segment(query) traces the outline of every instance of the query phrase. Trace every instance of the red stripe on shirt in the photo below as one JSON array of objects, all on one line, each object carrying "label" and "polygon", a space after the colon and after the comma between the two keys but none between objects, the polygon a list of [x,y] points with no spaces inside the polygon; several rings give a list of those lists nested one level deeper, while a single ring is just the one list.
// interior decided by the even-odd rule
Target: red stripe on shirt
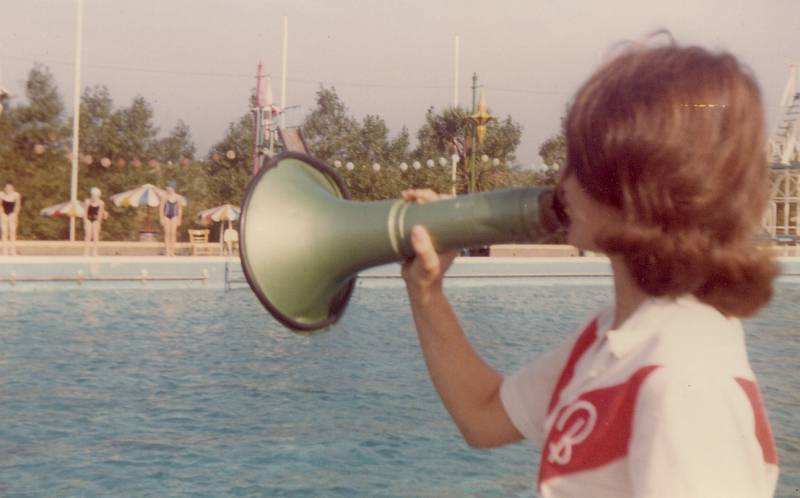
[{"label": "red stripe on shirt", "polygon": [[630,377],[624,383],[583,393],[577,398],[561,407],[547,437],[542,453],[539,477],[539,485],[553,477],[600,467],[627,455],[631,435],[635,404],[640,387],[648,375],[658,367],[653,364],[639,369]]},{"label": "red stripe on shirt", "polygon": [[762,450],[764,461],[769,464],[777,464],[778,459],[773,436],[768,419],[757,384],[751,380],[740,378],[736,378],[736,380],[747,396],[752,408],[755,422],[755,434]]},{"label": "red stripe on shirt", "polygon": [[597,319],[594,319],[583,331],[575,343],[565,366],[557,382],[550,399],[547,412],[549,413],[555,408],[561,392],[573,377],[576,364],[580,358],[596,340],[597,336]]}]

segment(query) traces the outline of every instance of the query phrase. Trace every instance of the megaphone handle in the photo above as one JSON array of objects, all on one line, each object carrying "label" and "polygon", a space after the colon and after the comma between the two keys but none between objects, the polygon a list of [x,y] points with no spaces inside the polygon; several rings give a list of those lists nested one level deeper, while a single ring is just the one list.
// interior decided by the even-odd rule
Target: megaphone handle
[{"label": "megaphone handle", "polygon": [[503,243],[531,242],[541,238],[545,231],[540,223],[538,197],[545,189],[529,187],[466,195],[424,204],[410,203],[399,201],[393,205],[389,213],[388,225],[395,227],[390,232],[391,243],[397,254],[404,259],[414,255],[410,239],[411,226],[418,225],[426,227],[438,251],[456,250],[461,248]]}]

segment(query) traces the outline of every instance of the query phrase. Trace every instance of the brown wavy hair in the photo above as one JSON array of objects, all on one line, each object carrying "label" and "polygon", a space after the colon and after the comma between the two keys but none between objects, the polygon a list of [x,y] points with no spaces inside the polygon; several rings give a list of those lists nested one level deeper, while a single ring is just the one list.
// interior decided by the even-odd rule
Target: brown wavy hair
[{"label": "brown wavy hair", "polygon": [[607,254],[622,254],[629,271],[644,291],[653,296],[676,296],[690,293],[728,316],[749,317],[769,301],[777,268],[767,253],[754,247],[752,240],[768,199],[768,170],[766,160],[764,112],[756,79],[729,53],[713,53],[698,47],[680,47],[673,44],[659,47],[632,47],[600,68],[579,90],[566,118],[567,162],[566,174],[575,174],[581,186],[596,199],[621,210],[625,222],[601,235],[596,242]]}]

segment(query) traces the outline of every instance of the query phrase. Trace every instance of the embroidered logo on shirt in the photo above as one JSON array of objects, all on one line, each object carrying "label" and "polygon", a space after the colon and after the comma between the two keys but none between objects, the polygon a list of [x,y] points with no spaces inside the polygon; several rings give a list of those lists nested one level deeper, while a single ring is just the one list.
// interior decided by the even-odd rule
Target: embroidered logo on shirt
[{"label": "embroidered logo on shirt", "polygon": [[652,365],[642,367],[623,383],[608,387],[585,392],[573,401],[559,408],[545,443],[545,454],[540,467],[539,484],[555,476],[586,470],[602,466],[626,455],[632,430],[633,414],[639,388],[646,378],[657,366]]},{"label": "embroidered logo on shirt", "polygon": [[[555,424],[555,429],[561,433],[561,437],[556,441],[548,444],[548,461],[561,465],[569,463],[572,457],[572,450],[573,446],[581,443],[587,438],[594,428],[597,418],[597,410],[591,403],[585,400],[576,400],[563,410]],[[564,429],[568,421],[570,422],[568,430]]]}]

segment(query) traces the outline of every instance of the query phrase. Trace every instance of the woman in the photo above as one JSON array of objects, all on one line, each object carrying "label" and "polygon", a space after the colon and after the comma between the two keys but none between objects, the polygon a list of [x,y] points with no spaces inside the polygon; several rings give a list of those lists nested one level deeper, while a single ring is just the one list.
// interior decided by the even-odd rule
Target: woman
[{"label": "woman", "polygon": [[225,245],[224,248],[226,249],[228,257],[234,255],[233,249],[234,245],[238,244],[239,240],[238,231],[233,228],[232,221],[228,219],[228,224],[226,228],[223,233],[223,241]]},{"label": "woman", "polygon": [[177,229],[181,226],[183,212],[182,208],[181,197],[175,192],[176,182],[172,180],[168,182],[166,190],[167,194],[161,199],[161,203],[159,208],[160,220],[164,230],[165,250],[166,256],[175,256],[175,247],[177,236]]},{"label": "woman", "polygon": [[[474,351],[442,291],[442,279],[455,254],[437,254],[424,227],[411,230],[416,257],[404,265],[403,272],[424,358],[438,394],[468,443],[474,447],[494,447],[528,439],[542,449],[538,483],[540,497],[717,497],[764,498],[773,496],[777,479],[777,457],[766,414],[747,357],[740,318],[752,316],[770,300],[776,267],[766,254],[753,248],[751,238],[765,207],[768,192],[763,113],[757,83],[732,55],[711,53],[698,47],[634,48],[604,65],[579,89],[565,123],[568,163],[560,182],[558,197],[569,242],[581,249],[607,253],[614,273],[614,304],[596,314],[578,334],[505,379]],[[405,200],[425,202],[437,199],[432,191],[405,191]]]},{"label": "woman", "polygon": [[2,210],[0,210],[0,230],[2,233],[2,253],[4,256],[9,255],[16,255],[16,237],[18,225],[19,212],[21,208],[21,194],[15,191],[13,184],[7,181],[2,192],[0,192],[0,200],[2,203]]},{"label": "woman", "polygon": [[84,204],[84,229],[85,239],[84,256],[97,256],[97,249],[102,221],[108,218],[108,213],[105,209],[105,205],[103,200],[101,200],[101,193],[100,189],[96,187],[92,187],[90,191],[90,198],[85,199]]}]

